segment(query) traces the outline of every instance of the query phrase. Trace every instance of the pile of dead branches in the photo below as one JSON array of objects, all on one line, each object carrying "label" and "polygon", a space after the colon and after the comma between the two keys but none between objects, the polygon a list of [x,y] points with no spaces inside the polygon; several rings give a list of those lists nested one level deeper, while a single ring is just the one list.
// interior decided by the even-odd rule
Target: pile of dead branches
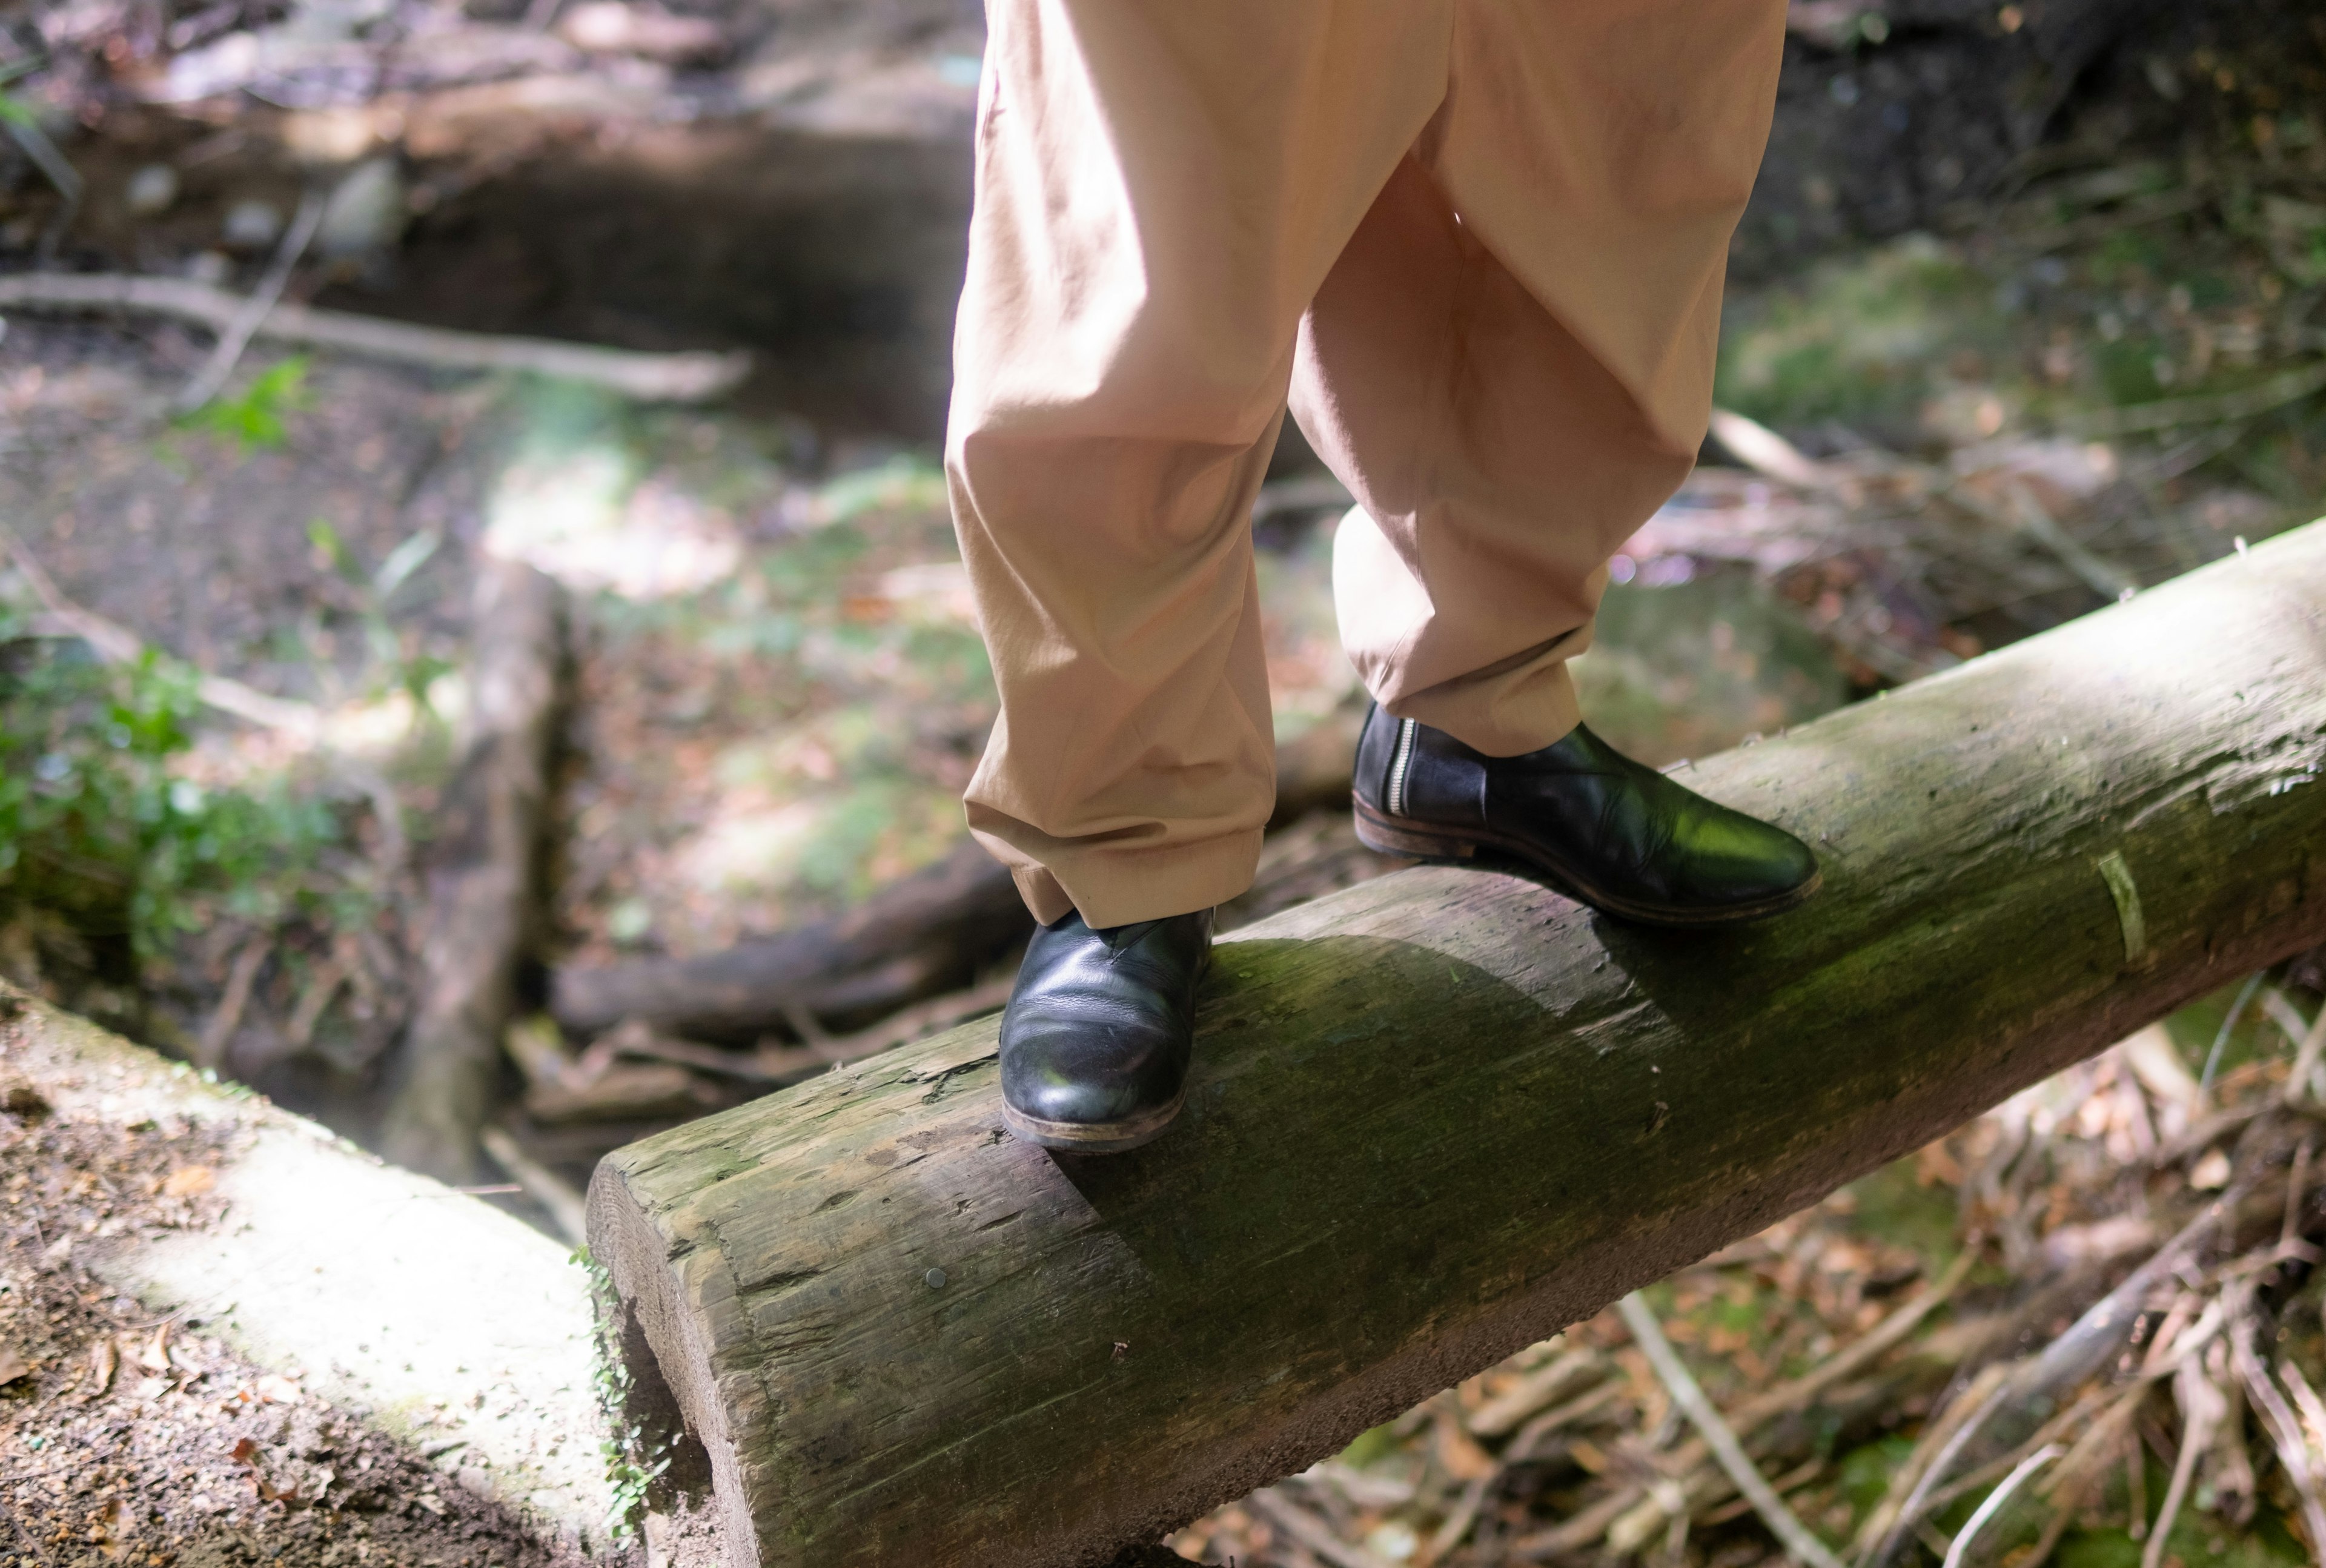
[{"label": "pile of dead branches", "polygon": [[[1345,1567],[1600,1560],[1736,1566],[1782,1554],[1820,1568],[1882,1568],[1919,1560],[2040,1568],[2069,1540],[2126,1540],[2151,1568],[2237,1532],[2326,1554],[2326,1338],[2317,1242],[2325,1238],[2326,979],[2316,955],[2242,985],[2200,1058],[2159,1025],[2006,1104],[1918,1155],[1431,1400],[1324,1464],[1191,1526],[1173,1544],[1197,1560]],[[2222,1072],[2239,1040],[2260,1053]]]}]

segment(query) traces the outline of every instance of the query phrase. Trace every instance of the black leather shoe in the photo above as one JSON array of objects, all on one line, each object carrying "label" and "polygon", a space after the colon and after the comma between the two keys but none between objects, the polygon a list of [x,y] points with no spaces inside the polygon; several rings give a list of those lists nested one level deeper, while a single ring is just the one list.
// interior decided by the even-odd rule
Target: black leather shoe
[{"label": "black leather shoe", "polygon": [[1115,928],[1093,930],[1075,913],[1035,932],[1001,1024],[1000,1050],[1005,1123],[1018,1137],[1052,1149],[1109,1154],[1136,1147],[1158,1137],[1181,1108],[1191,1056],[1196,988],[1209,953],[1214,916],[1207,910]]},{"label": "black leather shoe", "polygon": [[1626,757],[1582,726],[1549,747],[1508,758],[1490,758],[1435,728],[1390,716],[1376,706],[1369,712],[1359,742],[1355,768],[1356,830],[1361,841],[1382,852],[1437,861],[1470,862],[1483,850],[1509,854],[1570,895],[1615,916],[1668,927],[1713,925],[1763,917],[1803,903],[1820,885],[1816,860],[1806,844],[1782,830],[1704,799],[1657,771]]}]

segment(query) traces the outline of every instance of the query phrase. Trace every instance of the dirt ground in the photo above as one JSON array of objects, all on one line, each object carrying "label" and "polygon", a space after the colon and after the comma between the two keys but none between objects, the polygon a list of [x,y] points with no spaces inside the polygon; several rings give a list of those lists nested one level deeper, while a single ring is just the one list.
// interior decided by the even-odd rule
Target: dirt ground
[{"label": "dirt ground", "polygon": [[244,1363],[192,1322],[156,1317],[106,1286],[74,1260],[77,1248],[144,1229],[206,1227],[228,1220],[210,1190],[219,1135],[198,1128],[74,1118],[52,1109],[27,1081],[0,1078],[0,1561],[47,1568],[226,1568],[266,1563],[298,1568],[563,1568],[585,1559],[554,1545],[464,1482],[456,1446],[435,1463],[364,1425],[363,1412],[337,1408],[299,1387],[297,1379]]}]

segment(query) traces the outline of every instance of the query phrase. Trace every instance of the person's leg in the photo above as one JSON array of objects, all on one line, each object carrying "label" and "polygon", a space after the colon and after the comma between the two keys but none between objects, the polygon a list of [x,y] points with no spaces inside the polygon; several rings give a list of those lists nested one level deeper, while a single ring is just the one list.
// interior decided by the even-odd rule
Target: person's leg
[{"label": "person's leg", "polygon": [[1751,188],[1770,120],[1782,34],[1783,0],[1581,0],[1558,8],[1456,0],[1447,100],[1346,248],[1304,321],[1291,398],[1295,417],[1359,499],[1335,537],[1335,589],[1345,645],[1382,710],[1369,720],[1358,765],[1360,832],[1378,849],[1461,859],[1485,849],[1516,854],[1597,905],[1644,919],[1687,923],[1763,914],[1807,895],[1815,865],[1791,837],[1710,804],[1613,752],[1583,729],[1565,662],[1587,646],[1606,560],[1688,473],[1707,422],[1726,244]]},{"label": "person's leg", "polygon": [[1157,1135],[1177,1109],[1191,1051],[1195,988],[1210,938],[1210,908],[1249,886],[1273,793],[1272,739],[1249,531],[1251,505],[1279,430],[1299,316],[1376,193],[1444,96],[1452,0],[991,0],[969,268],[959,320],[947,464],[957,526],[997,676],[1003,711],[966,798],[971,828],[1011,869],[1042,926],[1029,947],[1000,1030],[1004,1118],[1021,1138],[1093,1153],[1130,1147]]},{"label": "person's leg", "polygon": [[1107,0],[992,0],[969,267],[959,320],[947,460],[957,526],[997,674],[1003,711],[966,798],[972,830],[1012,868],[1037,917],[1051,923],[1073,910],[1103,929],[1210,907],[1248,886],[1273,794],[1273,748],[1249,534],[1249,509],[1275,441],[1300,315],[1375,193],[1445,95],[1449,0],[1179,0],[1156,6]]},{"label": "person's leg", "polygon": [[1516,755],[1553,741],[1578,719],[1563,661],[1587,646],[1605,561],[1685,478],[1705,433],[1727,241],[1753,182],[1772,108],[1784,0],[1582,0],[1552,7],[1456,0],[1450,87],[1446,103],[1338,262],[1303,324],[1291,406],[1305,432],[1359,500],[1336,537],[1335,585],[1344,644],[1369,689],[1393,714],[1426,722],[1490,755]]}]

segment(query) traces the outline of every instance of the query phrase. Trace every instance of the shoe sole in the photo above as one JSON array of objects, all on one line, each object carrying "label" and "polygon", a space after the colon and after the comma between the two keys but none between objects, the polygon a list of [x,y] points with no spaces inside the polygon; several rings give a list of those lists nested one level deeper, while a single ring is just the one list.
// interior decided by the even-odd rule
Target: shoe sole
[{"label": "shoe sole", "polygon": [[1001,1109],[1006,1127],[1019,1140],[1054,1150],[1087,1154],[1114,1154],[1137,1148],[1158,1137],[1179,1113],[1185,1102],[1185,1089],[1167,1105],[1133,1118],[1105,1123],[1059,1122],[1028,1116],[1004,1102]]},{"label": "shoe sole", "polygon": [[1480,849],[1497,851],[1517,859],[1557,890],[1605,913],[1641,923],[1677,929],[1717,927],[1758,920],[1800,905],[1821,888],[1823,874],[1816,871],[1801,885],[1776,897],[1714,911],[1669,908],[1641,905],[1605,894],[1547,864],[1518,842],[1484,830],[1458,830],[1391,820],[1359,798],[1353,797],[1356,833],[1361,842],[1378,852],[1439,864],[1476,865]]}]

